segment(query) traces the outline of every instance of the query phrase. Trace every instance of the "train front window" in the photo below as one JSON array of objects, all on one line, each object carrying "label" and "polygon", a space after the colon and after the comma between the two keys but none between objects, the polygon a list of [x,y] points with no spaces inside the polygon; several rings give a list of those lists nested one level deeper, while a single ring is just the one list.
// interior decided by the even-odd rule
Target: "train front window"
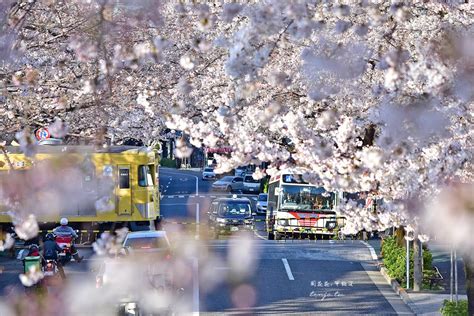
[{"label": "train front window", "polygon": [[140,165],[138,168],[138,183],[140,187],[142,187],[153,186],[154,184],[152,173],[152,167],[154,166],[144,165]]}]

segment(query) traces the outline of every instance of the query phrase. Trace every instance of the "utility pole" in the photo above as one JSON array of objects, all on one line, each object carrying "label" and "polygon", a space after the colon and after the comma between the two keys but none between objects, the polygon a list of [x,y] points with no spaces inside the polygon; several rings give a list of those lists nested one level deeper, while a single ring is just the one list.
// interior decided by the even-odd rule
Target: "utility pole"
[{"label": "utility pole", "polygon": [[457,252],[458,251],[454,250],[454,273],[455,291],[455,297],[456,305],[458,302],[458,277],[457,260]]},{"label": "utility pole", "polygon": [[416,237],[417,234],[415,234],[415,238],[413,242],[414,268],[414,280],[413,289],[416,293],[417,292],[421,291],[422,287],[422,245],[421,241],[417,238]]},{"label": "utility pole", "polygon": [[406,238],[406,288],[409,289],[410,287],[410,242],[408,238]]}]

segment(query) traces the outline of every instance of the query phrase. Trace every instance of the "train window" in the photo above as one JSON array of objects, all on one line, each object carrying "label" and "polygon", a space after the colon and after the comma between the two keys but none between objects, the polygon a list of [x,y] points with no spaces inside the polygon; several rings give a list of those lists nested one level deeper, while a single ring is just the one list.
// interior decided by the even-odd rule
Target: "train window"
[{"label": "train window", "polygon": [[140,165],[138,168],[138,185],[142,187],[153,186],[154,184],[152,172],[152,167],[154,166],[144,165]]},{"label": "train window", "polygon": [[119,171],[119,188],[122,189],[129,189],[130,187],[130,170],[127,168],[120,168]]}]

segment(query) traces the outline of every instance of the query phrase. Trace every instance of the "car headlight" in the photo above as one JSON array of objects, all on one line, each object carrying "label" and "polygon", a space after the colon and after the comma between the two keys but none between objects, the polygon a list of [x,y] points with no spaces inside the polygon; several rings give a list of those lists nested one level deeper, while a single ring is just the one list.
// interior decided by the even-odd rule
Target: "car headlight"
[{"label": "car headlight", "polygon": [[336,229],[337,223],[334,221],[330,221],[332,222],[327,222],[326,224],[326,228],[330,230],[334,229],[335,227]]},{"label": "car headlight", "polygon": [[288,220],[286,219],[280,219],[279,221],[278,219],[278,224],[282,226],[288,226]]}]

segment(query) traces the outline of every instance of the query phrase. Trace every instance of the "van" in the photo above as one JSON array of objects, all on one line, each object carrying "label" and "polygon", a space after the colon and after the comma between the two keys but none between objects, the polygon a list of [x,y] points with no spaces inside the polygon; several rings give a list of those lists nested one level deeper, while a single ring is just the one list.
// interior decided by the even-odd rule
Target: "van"
[{"label": "van", "polygon": [[249,175],[247,175],[244,177],[243,188],[244,193],[253,193],[257,194],[260,193],[260,180],[255,180],[251,174]]}]

